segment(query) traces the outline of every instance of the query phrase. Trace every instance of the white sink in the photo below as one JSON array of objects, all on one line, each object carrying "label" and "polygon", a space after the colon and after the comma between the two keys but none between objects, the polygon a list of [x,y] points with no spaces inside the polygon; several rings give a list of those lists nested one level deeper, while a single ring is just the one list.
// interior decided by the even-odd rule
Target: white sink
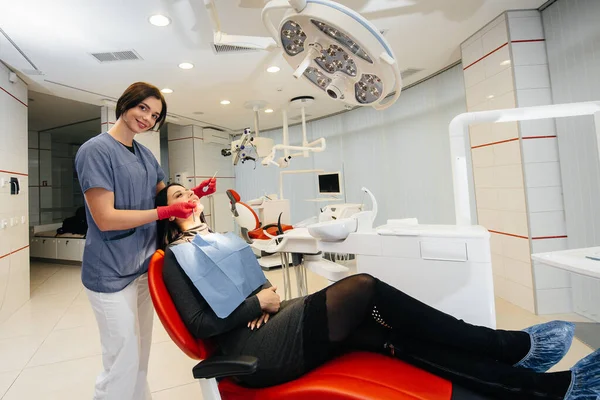
[{"label": "white sink", "polygon": [[353,218],[346,218],[337,220],[321,222],[307,226],[310,235],[319,240],[328,242],[345,240],[349,234],[357,231],[357,220]]}]

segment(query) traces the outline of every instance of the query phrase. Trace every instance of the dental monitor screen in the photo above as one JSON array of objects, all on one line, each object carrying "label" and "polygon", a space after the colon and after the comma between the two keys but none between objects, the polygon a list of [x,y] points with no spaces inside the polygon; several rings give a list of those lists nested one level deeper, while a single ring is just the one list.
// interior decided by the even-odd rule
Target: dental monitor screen
[{"label": "dental monitor screen", "polygon": [[323,174],[318,174],[318,187],[320,195],[337,195],[341,194],[340,175],[339,173],[327,173]]}]

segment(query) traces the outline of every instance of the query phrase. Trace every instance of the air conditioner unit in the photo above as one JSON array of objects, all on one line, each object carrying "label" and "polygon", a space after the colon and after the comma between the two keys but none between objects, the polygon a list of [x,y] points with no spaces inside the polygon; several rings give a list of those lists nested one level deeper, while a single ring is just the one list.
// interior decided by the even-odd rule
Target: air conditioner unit
[{"label": "air conditioner unit", "polygon": [[203,138],[205,144],[211,143],[220,145],[229,146],[231,142],[231,138],[230,133],[219,130],[212,128],[203,128]]}]

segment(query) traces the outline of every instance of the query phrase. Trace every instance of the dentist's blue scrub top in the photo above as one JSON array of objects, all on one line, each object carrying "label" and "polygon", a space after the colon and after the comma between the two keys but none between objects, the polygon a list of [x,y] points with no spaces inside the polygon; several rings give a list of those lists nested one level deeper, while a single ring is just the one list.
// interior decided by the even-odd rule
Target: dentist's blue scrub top
[{"label": "dentist's blue scrub top", "polygon": [[[156,192],[156,185],[164,179],[165,175],[157,160],[147,147],[133,141],[134,154],[109,134],[105,132],[85,142],[76,153],[75,166],[83,193],[92,188],[102,188],[114,193],[115,208],[123,210],[140,210],[155,209],[154,202]],[[120,291],[139,276],[147,272],[149,259],[157,247],[156,221],[132,229],[102,232],[95,223],[86,204],[86,214],[88,227],[82,265],[82,281],[85,287],[96,292],[112,293]]]}]

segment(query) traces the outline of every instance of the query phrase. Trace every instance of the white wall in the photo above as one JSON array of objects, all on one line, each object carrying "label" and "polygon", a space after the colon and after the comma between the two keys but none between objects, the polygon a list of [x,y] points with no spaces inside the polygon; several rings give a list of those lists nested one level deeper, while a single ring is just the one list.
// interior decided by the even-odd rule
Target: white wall
[{"label": "white wall", "polygon": [[[600,26],[597,21],[600,14],[600,2],[596,0],[559,0],[542,12],[554,104],[595,100],[600,100]],[[569,248],[587,247],[600,245],[600,214],[597,209],[600,202],[600,169],[592,117],[556,119],[568,240]]]},{"label": "white wall", "polygon": [[[4,321],[15,311],[29,299],[29,263],[28,210],[28,141],[27,118],[27,85],[19,79],[16,83],[9,82],[9,69],[0,61],[0,121],[0,178],[6,181],[11,177],[17,177],[20,183],[20,193],[16,195],[10,195],[10,185],[6,184],[0,188],[0,324]],[[3,222],[8,223],[5,227]]]},{"label": "white wall", "polygon": [[[307,123],[308,141],[326,137],[327,147],[326,152],[313,154],[308,158],[292,159],[290,169],[320,169],[343,172],[346,202],[366,203],[366,208],[370,209],[369,201],[359,189],[364,186],[371,190],[378,200],[379,212],[376,224],[383,224],[389,218],[416,217],[423,223],[451,224],[455,222],[448,130],[449,123],[454,116],[466,111],[465,95],[462,69],[460,65],[403,92],[396,104],[386,111],[376,111],[370,108],[364,108],[316,121]],[[236,187],[243,199],[251,199],[267,193],[278,193],[279,168],[258,166],[254,170],[254,163],[250,161],[243,165],[239,163],[235,168]],[[315,175],[286,175],[284,179],[284,197],[290,199],[292,224],[317,214],[319,205],[304,200],[317,197],[317,179]],[[302,135],[300,124],[290,128],[290,144],[300,144]],[[282,142],[281,129],[260,134],[275,139],[276,144]]]}]

